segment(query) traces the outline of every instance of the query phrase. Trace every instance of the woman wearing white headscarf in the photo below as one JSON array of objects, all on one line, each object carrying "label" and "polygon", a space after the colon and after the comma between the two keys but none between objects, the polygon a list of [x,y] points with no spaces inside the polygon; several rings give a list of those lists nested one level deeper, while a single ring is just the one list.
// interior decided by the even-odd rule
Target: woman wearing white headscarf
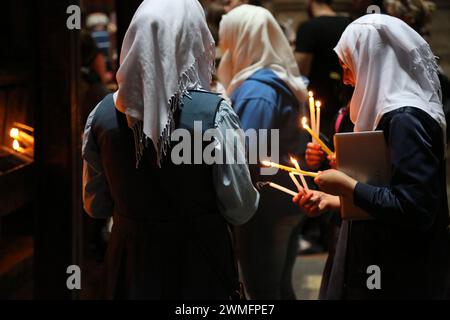
[{"label": "woman wearing white headscarf", "polygon": [[[429,46],[423,38],[400,19],[384,15],[374,14],[364,16],[348,26],[335,49],[344,70],[344,81],[356,87],[350,105],[350,117],[355,126],[355,131],[383,130],[390,153],[392,169],[392,177],[388,187],[378,187],[359,182],[337,170],[328,170],[319,174],[315,181],[326,194],[319,192],[296,196],[295,201],[300,201],[300,206],[311,215],[315,215],[328,208],[339,208],[339,196],[347,197],[372,216],[373,220],[361,221],[343,221],[328,285],[323,288],[322,298],[329,299],[413,299],[422,298],[441,299],[445,297],[449,265],[448,205],[446,191],[445,154],[446,146],[444,136],[446,125],[441,102],[441,91],[435,58]],[[370,266],[379,266],[381,288],[369,289],[376,281],[368,279],[373,271],[368,271]]]},{"label": "woman wearing white headscarf", "polygon": [[[259,147],[279,143],[279,162],[290,165],[290,156],[298,156],[302,146],[302,133],[299,128],[300,110],[300,102],[305,100],[307,93],[303,83],[291,48],[278,23],[269,11],[260,7],[249,5],[242,5],[232,10],[223,17],[219,30],[220,48],[223,54],[218,70],[218,76],[233,104],[234,109],[238,115],[244,130],[253,129],[279,130],[279,141],[263,141],[262,131],[259,132]],[[236,236],[240,262],[247,290],[252,299],[295,299],[292,284],[292,270],[297,252],[296,246],[289,246],[294,227],[298,224],[301,217],[289,199],[276,191],[261,189],[261,200],[257,213],[247,224],[236,229]],[[286,173],[282,172],[272,176],[260,175],[259,165],[250,165],[253,183],[263,180],[269,180],[291,186],[292,182]]]},{"label": "woman wearing white headscarf", "polygon": [[[207,164],[203,156],[206,147],[197,141],[189,141],[190,150],[175,151],[175,129],[183,129],[191,135],[181,141],[200,135],[209,129],[216,129],[224,136],[227,129],[239,129],[239,120],[229,105],[218,94],[208,93],[214,61],[214,42],[207,26],[203,10],[197,0],[146,0],[139,7],[132,20],[123,42],[120,67],[117,74],[119,89],[114,95],[108,95],[93,111],[87,120],[83,145],[84,172],[83,181],[84,208],[94,219],[113,216],[114,222],[105,260],[102,297],[112,299],[225,299],[236,298],[240,288],[228,224],[242,224],[252,217],[258,204],[259,196],[251,182],[247,164]],[[214,150],[226,152],[226,145],[218,140]],[[245,151],[243,145],[237,145],[238,152],[242,158]],[[202,126],[202,132],[194,125],[199,122]]]}]

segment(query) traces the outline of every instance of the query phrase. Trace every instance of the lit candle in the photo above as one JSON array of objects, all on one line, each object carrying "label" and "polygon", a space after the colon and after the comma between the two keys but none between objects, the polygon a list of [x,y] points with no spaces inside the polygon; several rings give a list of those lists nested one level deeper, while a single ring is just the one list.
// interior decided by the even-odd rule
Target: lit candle
[{"label": "lit candle", "polygon": [[17,128],[12,128],[10,131],[10,137],[16,140],[19,140],[24,143],[28,145],[34,145],[34,137],[26,133],[21,131]]},{"label": "lit candle", "polygon": [[271,187],[278,190],[293,196],[295,196],[299,193],[296,192],[279,185],[275,183],[270,182],[269,185]]},{"label": "lit candle", "polygon": [[290,167],[278,164],[273,162],[267,161],[262,161],[262,164],[265,166],[275,167],[282,170],[290,172],[292,172],[295,174],[302,174],[308,176],[314,177],[314,179],[317,175],[317,173],[301,170],[299,171],[295,168]]},{"label": "lit candle", "polygon": [[323,150],[329,155],[333,155],[333,153],[319,137],[307,124],[307,121],[305,117],[302,119],[302,123],[305,130],[307,130],[312,137],[317,140]]},{"label": "lit candle", "polygon": [[14,139],[18,139],[19,135],[19,130],[16,128],[12,128],[10,131],[10,137]]},{"label": "lit candle", "polygon": [[302,184],[305,190],[308,191],[309,189],[303,174],[300,172],[302,171],[299,165],[297,160],[295,158],[291,157],[291,161],[294,165],[297,170],[299,171],[299,175],[302,182]]},{"label": "lit candle", "polygon": [[293,181],[297,188],[299,192],[302,191],[302,188],[300,184],[295,176],[296,175],[292,172],[289,172],[289,175],[292,181]]},{"label": "lit candle", "polygon": [[[313,96],[313,92],[311,91],[308,92],[309,96],[309,101],[310,117],[311,125],[313,130],[315,131],[315,126],[316,122],[315,117],[315,101]],[[314,138],[313,141],[314,143]]]},{"label": "lit candle", "polygon": [[315,103],[316,109],[316,125],[315,130],[316,134],[320,137],[320,117],[321,107],[321,103],[320,101],[316,101]]},{"label": "lit candle", "polygon": [[19,141],[15,139],[16,140],[14,140],[12,145],[14,150],[18,152],[23,153],[24,151],[24,150],[20,145]]}]

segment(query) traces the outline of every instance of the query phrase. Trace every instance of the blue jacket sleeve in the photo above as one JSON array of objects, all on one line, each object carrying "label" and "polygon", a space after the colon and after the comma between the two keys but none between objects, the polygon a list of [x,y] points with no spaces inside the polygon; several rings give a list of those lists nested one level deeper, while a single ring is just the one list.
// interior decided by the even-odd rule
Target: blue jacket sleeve
[{"label": "blue jacket sleeve", "polygon": [[250,128],[257,129],[271,129],[275,120],[275,105],[271,102],[266,99],[262,98],[249,98],[239,102],[235,107],[236,113],[238,114],[242,127],[244,131]]},{"label": "blue jacket sleeve", "polygon": [[404,227],[426,229],[432,225],[436,214],[438,199],[441,192],[439,173],[440,161],[432,149],[432,138],[417,117],[407,113],[399,113],[392,118],[389,124],[389,131],[388,144],[391,152],[392,172],[390,187],[378,187],[358,182],[354,191],[354,203],[366,211],[375,218],[389,224],[399,225]]}]

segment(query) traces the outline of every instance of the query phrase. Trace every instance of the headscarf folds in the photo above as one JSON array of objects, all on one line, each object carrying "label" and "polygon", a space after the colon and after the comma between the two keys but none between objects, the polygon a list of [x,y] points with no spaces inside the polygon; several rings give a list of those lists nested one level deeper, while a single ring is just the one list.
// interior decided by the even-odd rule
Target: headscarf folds
[{"label": "headscarf folds", "polygon": [[134,130],[137,164],[141,160],[144,148],[151,141],[157,153],[157,159],[159,166],[166,152],[170,142],[170,135],[174,127],[173,114],[178,107],[184,94],[190,89],[201,88],[208,90],[214,66],[214,41],[207,26],[203,9],[197,0],[145,0],[137,10],[125,35],[122,47],[120,61],[121,65],[117,73],[117,79],[119,88],[115,95],[116,108],[126,114],[129,126]]},{"label": "headscarf folds", "polygon": [[348,26],[334,50],[342,61],[352,72],[355,78],[356,84],[350,105],[350,117],[355,126],[355,131],[370,131],[375,129],[383,115],[398,108],[409,106],[421,109],[434,118],[445,132],[446,123],[442,105],[442,99],[436,59],[427,42],[416,32],[400,19],[382,14],[369,14],[356,20]]},{"label": "headscarf folds", "polygon": [[291,48],[277,21],[267,9],[251,5],[241,5],[223,16],[219,29],[220,48],[223,54],[218,70],[218,77],[227,90],[227,94],[231,96],[232,92],[255,72],[264,68],[270,69],[282,80],[287,84],[299,101],[304,101],[307,97],[307,92],[304,84],[300,78],[300,74]]}]

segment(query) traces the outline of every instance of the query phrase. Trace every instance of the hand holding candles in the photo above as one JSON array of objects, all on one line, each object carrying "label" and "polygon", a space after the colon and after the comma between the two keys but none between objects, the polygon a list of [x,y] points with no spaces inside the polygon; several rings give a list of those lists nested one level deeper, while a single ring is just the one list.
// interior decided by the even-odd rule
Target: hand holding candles
[{"label": "hand holding candles", "polygon": [[303,128],[308,131],[309,134],[319,143],[321,147],[328,155],[332,155],[333,153],[319,137],[307,124],[307,122],[306,117],[303,117],[302,122]]}]

